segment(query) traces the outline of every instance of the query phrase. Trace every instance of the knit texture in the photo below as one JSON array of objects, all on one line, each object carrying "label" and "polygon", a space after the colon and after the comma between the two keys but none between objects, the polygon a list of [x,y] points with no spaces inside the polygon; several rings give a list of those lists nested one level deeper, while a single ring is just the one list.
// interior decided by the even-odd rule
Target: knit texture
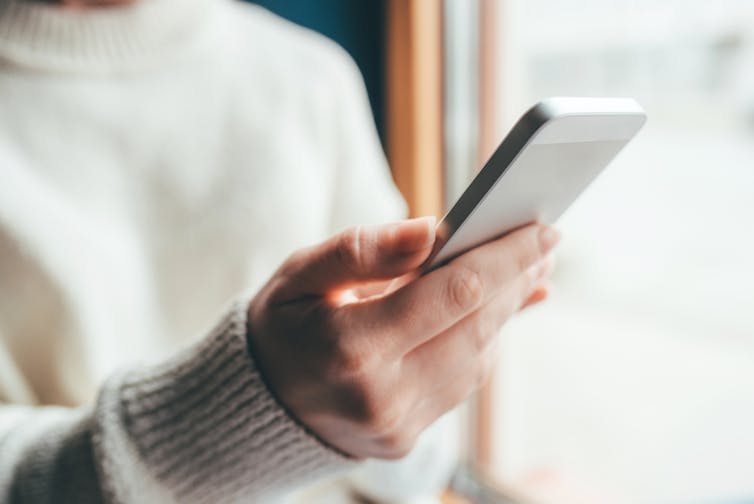
[{"label": "knit texture", "polygon": [[265,385],[247,348],[245,304],[237,303],[205,340],[163,364],[134,370],[114,377],[102,391],[93,412],[49,410],[51,418],[46,420],[37,412],[27,411],[26,416],[34,433],[20,431],[21,437],[33,437],[32,443],[7,441],[0,445],[16,463],[13,467],[1,463],[4,473],[0,479],[0,496],[3,502],[158,502],[221,503],[263,497],[352,466],[354,462],[323,445],[303,427],[290,418]]},{"label": "knit texture", "polygon": [[[13,479],[7,482],[7,489],[0,481],[0,495],[14,503],[24,503],[51,504],[60,502],[93,503],[103,502],[104,494],[100,486],[93,455],[92,436],[92,417],[80,415],[75,411],[66,418],[60,418],[55,422],[44,426],[44,436],[38,437],[28,446],[14,469]],[[40,419],[30,415],[26,422],[31,424],[40,423]],[[4,470],[9,468],[4,463]]]},{"label": "knit texture", "polygon": [[191,44],[200,38],[207,23],[207,18],[213,15],[213,0],[153,0],[141,1],[131,6],[94,9],[84,12],[78,9],[63,9],[46,2],[34,0],[0,0],[0,59],[25,66],[61,71],[93,73],[134,71],[162,63],[190,49]]},{"label": "knit texture", "polygon": [[346,459],[324,447],[290,418],[269,392],[247,350],[245,308],[239,305],[223,320],[208,338],[195,348],[162,366],[128,374],[120,387],[120,400],[126,429],[144,462],[155,477],[174,491],[180,501],[215,502],[235,496],[254,495],[286,484],[302,482],[348,465]]},{"label": "knit texture", "polygon": [[[0,0],[0,502],[265,502],[294,502],[288,491],[351,464],[299,426],[267,390],[246,347],[243,302],[215,325],[231,298],[249,299],[289,254],[351,225],[399,219],[406,210],[392,182],[369,112],[368,100],[356,66],[336,44],[249,4],[227,0],[143,0],[122,8],[64,10],[48,1]],[[421,461],[422,477],[436,469]]]}]

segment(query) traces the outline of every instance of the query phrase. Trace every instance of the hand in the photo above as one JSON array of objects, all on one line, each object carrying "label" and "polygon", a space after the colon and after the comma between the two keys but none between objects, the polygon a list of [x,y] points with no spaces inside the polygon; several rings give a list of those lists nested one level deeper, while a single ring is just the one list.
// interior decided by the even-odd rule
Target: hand
[{"label": "hand", "polygon": [[269,386],[289,412],[325,442],[353,457],[399,458],[409,452],[420,432],[445,412],[458,405],[487,379],[496,360],[495,342],[502,324],[524,305],[543,299],[542,283],[553,267],[549,253],[558,241],[558,233],[548,227],[533,224],[470,251],[439,268],[398,288],[367,297],[358,296],[366,287],[413,272],[427,258],[434,242],[434,220],[425,218],[378,226],[357,226],[322,243],[291,255],[249,305],[249,345]]}]

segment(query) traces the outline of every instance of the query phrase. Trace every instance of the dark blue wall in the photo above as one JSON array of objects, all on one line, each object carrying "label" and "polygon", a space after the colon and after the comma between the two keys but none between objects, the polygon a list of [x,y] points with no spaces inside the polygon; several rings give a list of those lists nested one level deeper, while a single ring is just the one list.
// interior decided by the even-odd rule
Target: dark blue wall
[{"label": "dark blue wall", "polygon": [[333,39],[344,47],[356,61],[364,77],[376,123],[381,136],[384,140],[384,78],[385,74],[384,55],[385,0],[250,0],[294,22],[315,30]]}]

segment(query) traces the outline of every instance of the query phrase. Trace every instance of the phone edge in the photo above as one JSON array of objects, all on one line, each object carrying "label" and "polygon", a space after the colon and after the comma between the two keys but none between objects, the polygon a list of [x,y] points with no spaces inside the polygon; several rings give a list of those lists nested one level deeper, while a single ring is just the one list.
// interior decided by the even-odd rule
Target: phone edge
[{"label": "phone edge", "polygon": [[546,99],[539,102],[522,115],[513,127],[476,175],[466,189],[438,224],[436,230],[436,239],[431,253],[420,268],[423,274],[442,265],[443,263],[433,264],[432,262],[442,248],[479,204],[492,186],[501,178],[522,150],[532,139],[538,130],[558,114]]}]

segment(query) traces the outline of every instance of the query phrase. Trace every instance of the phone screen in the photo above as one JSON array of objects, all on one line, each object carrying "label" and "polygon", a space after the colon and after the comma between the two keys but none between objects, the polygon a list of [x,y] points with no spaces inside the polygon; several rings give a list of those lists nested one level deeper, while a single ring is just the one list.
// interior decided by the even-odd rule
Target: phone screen
[{"label": "phone screen", "polygon": [[536,221],[547,223],[554,222],[627,143],[628,139],[553,143],[538,143],[536,136],[518,155],[481,199],[457,229],[455,229],[431,262],[430,269],[447,261],[463,252],[504,234],[523,225]]}]

